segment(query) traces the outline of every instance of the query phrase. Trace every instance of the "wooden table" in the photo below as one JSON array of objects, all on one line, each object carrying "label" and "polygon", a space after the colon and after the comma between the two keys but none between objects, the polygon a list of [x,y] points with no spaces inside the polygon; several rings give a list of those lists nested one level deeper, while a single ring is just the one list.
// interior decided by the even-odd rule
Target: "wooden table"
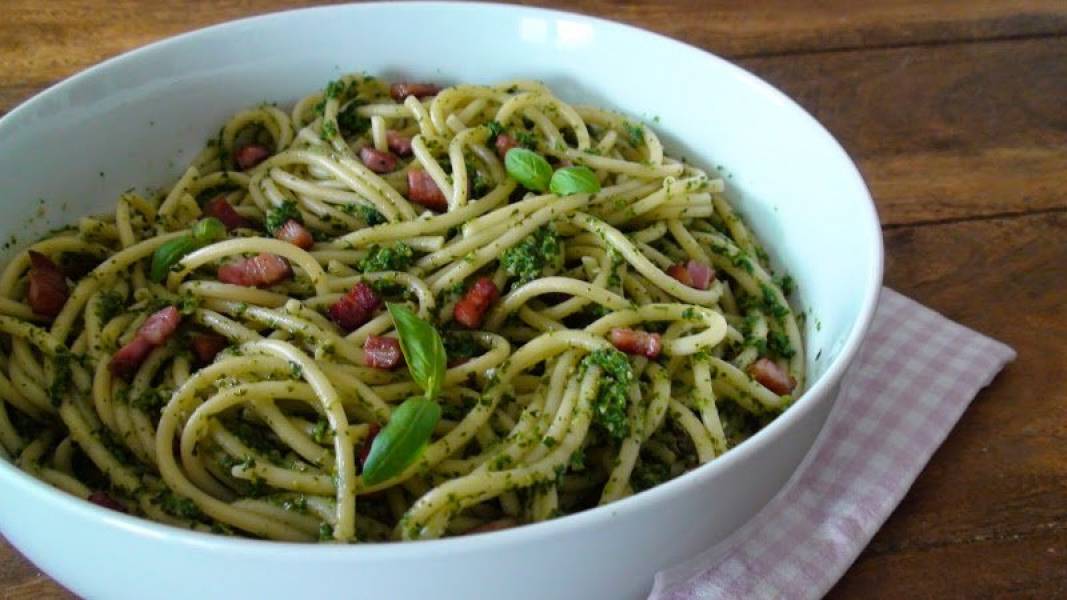
[{"label": "wooden table", "polygon": [[[875,539],[830,594],[834,598],[1054,597],[1067,595],[1067,325],[1067,3],[1063,0],[970,0],[858,2],[851,0],[620,1],[590,0],[572,3],[550,0],[551,5],[615,19],[664,33],[731,59],[780,87],[824,123],[858,162],[877,201],[886,239],[886,284],[971,327],[1015,346],[1020,356],[976,400]],[[161,38],[222,21],[304,4],[286,0],[173,2],[154,0],[3,0],[0,9],[0,111],[7,110],[47,86],[104,59]],[[0,596],[7,598],[68,598],[68,594],[0,540]]]}]

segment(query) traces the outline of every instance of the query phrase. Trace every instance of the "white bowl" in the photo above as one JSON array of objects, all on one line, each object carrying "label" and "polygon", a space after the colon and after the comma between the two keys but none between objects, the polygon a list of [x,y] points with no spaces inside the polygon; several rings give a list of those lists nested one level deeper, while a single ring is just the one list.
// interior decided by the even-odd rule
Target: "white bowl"
[{"label": "white bowl", "polygon": [[810,311],[805,331],[812,383],[799,401],[763,430],[721,458],[671,482],[610,505],[552,521],[493,534],[418,543],[310,546],[236,539],[189,532],[108,511],[55,490],[0,460],[0,530],[39,567],[76,592],[89,598],[258,598],[313,597],[553,599],[638,598],[648,593],[654,572],[693,555],[738,528],[777,492],[811,446],[831,407],[836,385],[860,343],[873,312],[881,282],[882,250],[878,219],[867,189],[852,162],[831,136],[795,103],[756,77],[701,50],[635,28],[566,13],[482,4],[406,3],[345,6],[282,13],[220,25],[152,45],[111,60],[63,82],[18,107],[0,121],[1,239],[15,236],[19,246],[43,231],[89,213],[111,210],[120,191],[169,183],[229,114],[262,100],[292,101],[348,70],[445,82],[492,82],[521,77],[545,80],[563,99],[609,106],[645,119],[661,134],[668,148],[708,167],[724,166],[731,194],[774,258],[798,279],[801,307]]}]

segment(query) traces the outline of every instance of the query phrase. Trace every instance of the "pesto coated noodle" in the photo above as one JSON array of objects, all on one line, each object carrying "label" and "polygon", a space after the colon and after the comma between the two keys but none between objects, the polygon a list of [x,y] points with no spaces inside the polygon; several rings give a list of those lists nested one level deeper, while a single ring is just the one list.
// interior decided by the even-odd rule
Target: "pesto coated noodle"
[{"label": "pesto coated noodle", "polygon": [[[124,192],[114,213],[85,218],[16,254],[0,280],[0,455],[52,486],[99,504],[184,528],[277,540],[354,542],[423,539],[493,530],[549,519],[625,498],[721,456],[783,411],[804,386],[802,339],[789,301],[791,280],[775,275],[759,242],[727,201],[722,180],[667,154],[651,127],[602,108],[568,105],[540,83],[521,81],[492,86],[390,85],[368,76],[346,76],[296,103],[290,113],[266,104],[240,112],[222,127],[173,186],[152,197]],[[394,330],[385,301],[406,303],[443,337],[449,365],[438,401],[444,413],[415,462],[386,481],[367,486],[359,475],[370,441],[400,402],[419,392],[403,363],[387,369]],[[564,196],[517,178],[506,158],[510,147],[527,147],[546,161],[537,177],[568,169]],[[192,227],[210,214],[228,226],[217,237],[198,237]],[[173,251],[175,259],[153,277],[153,261]]]}]

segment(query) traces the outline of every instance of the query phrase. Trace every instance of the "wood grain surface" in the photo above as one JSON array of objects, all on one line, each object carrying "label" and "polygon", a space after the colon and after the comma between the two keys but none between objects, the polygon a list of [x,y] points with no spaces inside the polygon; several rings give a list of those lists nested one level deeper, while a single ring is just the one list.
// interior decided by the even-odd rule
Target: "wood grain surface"
[{"label": "wood grain surface", "polygon": [[[669,1],[553,0],[539,4],[615,19],[675,37],[732,59],[778,86],[816,116],[856,159],[875,197],[886,234],[886,284],[971,327],[1010,343],[1020,355],[975,401],[874,540],[830,594],[831,598],[1067,598],[1067,325],[1067,3],[1062,0],[945,0],[935,3],[922,0]],[[0,13],[0,115],[50,84],[111,56],[162,38],[226,20],[312,4],[292,0],[165,2],[157,0],[3,0]],[[15,599],[72,597],[0,540],[0,597]]]}]

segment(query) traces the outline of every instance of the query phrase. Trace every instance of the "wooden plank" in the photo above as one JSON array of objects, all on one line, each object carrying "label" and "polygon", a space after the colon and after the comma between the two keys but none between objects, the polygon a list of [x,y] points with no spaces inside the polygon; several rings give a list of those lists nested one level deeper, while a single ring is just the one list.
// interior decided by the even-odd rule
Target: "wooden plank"
[{"label": "wooden plank", "polygon": [[858,159],[858,163],[878,206],[883,225],[899,225],[984,216],[995,216],[1067,208],[1067,186],[1063,185],[1063,175],[1067,170],[1067,146],[1053,147],[992,147],[970,152],[948,150],[884,156],[878,155]]},{"label": "wooden plank", "polygon": [[1067,345],[1067,213],[1049,213],[1009,219],[997,219],[895,229],[887,232],[887,284],[967,325],[1011,344],[1020,356],[977,399],[920,476],[912,489],[835,591],[834,597],[987,597],[1001,593],[1054,598],[1067,587],[1067,433]]},{"label": "wooden plank", "polygon": [[43,3],[32,0],[5,0],[0,6],[0,53],[6,57],[0,67],[0,82],[39,85],[64,78],[122,52],[171,36],[230,20],[292,8],[323,4],[332,0],[269,0],[251,3],[238,0],[167,2],[159,0],[129,0],[110,2],[99,0],[66,0]]},{"label": "wooden plank", "polygon": [[74,597],[19,554],[4,538],[0,537],[0,596],[6,600],[18,600],[34,598],[64,599]]},{"label": "wooden plank", "polygon": [[[853,0],[803,1],[782,2],[778,0],[711,2],[692,0],[673,2],[620,3],[607,1],[586,3],[587,12],[645,27],[729,57],[936,43],[952,41],[1063,34],[1067,25],[1067,6],[1057,1],[1035,1],[1009,2],[997,0],[955,0],[932,3],[920,0],[897,0],[877,2],[857,2]],[[549,3],[565,9],[573,3],[561,0]]]},{"label": "wooden plank", "polygon": [[[935,4],[920,0],[893,0],[874,3],[849,0],[757,1],[733,0],[710,3],[699,0],[676,0],[672,2],[618,2],[614,0],[588,0],[581,3],[555,0],[543,4],[630,23],[675,37],[726,56],[744,56],[848,48],[1060,34],[1067,33],[1067,5],[1059,0],[947,0]],[[46,3],[30,0],[7,0],[0,4],[0,52],[6,59],[0,63],[0,82],[43,85],[74,73],[111,56],[158,39],[224,21],[289,8],[321,3],[315,0],[265,0],[254,3],[237,0],[167,2],[159,0],[104,2],[97,0],[69,0]]]},{"label": "wooden plank", "polygon": [[29,98],[43,90],[43,87],[32,85],[13,85],[9,86],[0,84],[0,116],[2,116]]},{"label": "wooden plank", "polygon": [[1067,171],[1067,75],[1067,39],[1063,38],[828,53],[742,60],[741,64],[780,88],[808,110],[834,134],[857,161],[873,192],[884,224],[899,224],[1067,207],[1067,186],[1063,186],[1063,173]]},{"label": "wooden plank", "polygon": [[64,600],[77,599],[75,595],[60,586],[42,573],[31,579],[3,589],[3,600]]},{"label": "wooden plank", "polygon": [[1067,139],[1067,107],[1063,101],[1067,85],[1067,37],[1057,38],[825,53],[780,57],[744,59],[740,64],[778,86],[839,135],[847,149],[858,156],[899,155],[938,151],[973,152],[990,147],[1061,147]]},{"label": "wooden plank", "polygon": [[827,595],[826,600],[858,599],[873,600],[968,598],[1064,598],[1067,592],[1067,534],[1061,530],[1022,537],[993,540],[976,540],[972,543],[916,549],[889,555],[863,556],[844,579]]}]

